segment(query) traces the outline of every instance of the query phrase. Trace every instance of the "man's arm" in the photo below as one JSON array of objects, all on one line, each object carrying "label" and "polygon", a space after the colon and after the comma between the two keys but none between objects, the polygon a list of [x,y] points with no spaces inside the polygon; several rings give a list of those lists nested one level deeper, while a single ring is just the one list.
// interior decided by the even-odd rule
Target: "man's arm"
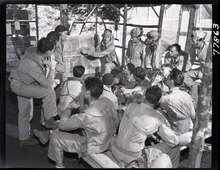
[{"label": "man's arm", "polygon": [[177,64],[176,68],[180,70],[181,71],[182,71],[184,63],[184,56],[180,55],[182,56],[179,56],[178,64]]},{"label": "man's arm", "polygon": [[159,126],[158,134],[162,139],[165,143],[171,147],[174,147],[178,145],[187,145],[191,142],[192,136],[192,131],[187,132],[179,136],[176,135],[172,129],[164,124],[161,124],[160,128]]},{"label": "man's arm", "polygon": [[159,102],[161,108],[166,111],[170,108],[168,106],[169,102],[169,96],[165,94],[164,94],[161,98]]},{"label": "man's arm", "polygon": [[74,130],[79,128],[83,125],[86,120],[86,118],[85,120],[86,116],[85,113],[83,113],[75,114],[71,116],[71,111],[72,110],[68,109],[62,114],[59,125],[59,129],[64,130]]},{"label": "man's arm", "polygon": [[143,44],[142,48],[141,57],[141,67],[144,68],[144,59],[146,55],[146,45]]},{"label": "man's arm", "polygon": [[29,65],[29,69],[27,70],[29,70],[28,74],[36,81],[42,86],[46,88],[50,88],[49,87],[51,88],[54,82],[55,73],[55,69],[50,69],[48,76],[47,78],[46,76],[42,69],[38,66],[33,67],[32,65]]},{"label": "man's arm", "polygon": [[115,50],[115,47],[113,43],[112,45],[111,45],[107,48],[104,50],[100,52],[93,52],[91,55],[95,57],[100,58],[105,56],[111,53]]},{"label": "man's arm", "polygon": [[138,86],[137,86],[132,89],[130,89],[122,88],[123,93],[126,94],[132,94],[134,92],[142,92],[142,88]]}]

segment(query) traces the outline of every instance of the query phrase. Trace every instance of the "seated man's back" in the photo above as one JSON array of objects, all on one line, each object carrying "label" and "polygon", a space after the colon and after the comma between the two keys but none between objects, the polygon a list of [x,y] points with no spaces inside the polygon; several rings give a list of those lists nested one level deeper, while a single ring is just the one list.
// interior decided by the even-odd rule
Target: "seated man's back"
[{"label": "seated man's back", "polygon": [[97,153],[102,152],[108,149],[110,136],[111,136],[116,132],[117,122],[117,112],[116,114],[115,108],[112,102],[108,99],[104,97],[101,98],[94,102],[92,106],[84,111],[85,117],[87,119],[88,123],[84,122],[86,123],[81,127],[84,129],[87,136],[87,152],[90,153]]},{"label": "seated man's back", "polygon": [[122,119],[120,124],[120,128],[118,134],[118,136],[116,142],[119,146],[123,148],[133,152],[137,152],[141,151],[144,147],[146,138],[147,138],[147,134],[152,134],[157,130],[160,123],[160,116],[154,109],[147,106],[146,104],[142,103],[141,104],[131,103],[127,108],[126,112],[124,113],[125,115]]},{"label": "seated man's back", "polygon": [[[137,164],[144,164],[143,168],[144,167],[159,167],[159,165],[153,165],[156,159],[163,155],[163,154],[160,150],[154,149],[154,154],[152,155],[150,150],[145,150],[145,142],[149,135],[151,135],[156,132],[160,129],[165,119],[158,113],[154,109],[155,105],[157,104],[161,97],[162,93],[161,89],[157,86],[152,86],[147,89],[145,94],[145,98],[144,102],[139,104],[137,103],[133,103],[129,104],[125,111],[122,119],[120,123],[118,134],[114,144],[112,148],[112,153],[116,160],[125,164],[125,167],[130,165],[133,161],[140,162]],[[166,154],[166,158],[162,161],[169,162],[165,167],[172,167],[170,158]],[[174,134],[169,134],[165,133],[168,138],[176,138]]]},{"label": "seated man's back", "polygon": [[[71,115],[71,108],[67,109],[62,115],[60,120],[59,127],[61,131],[53,131],[50,137],[50,141],[49,145],[48,156],[51,160],[55,161],[58,167],[63,167],[63,151],[79,154],[83,152],[90,154],[96,153],[100,153],[105,151],[109,148],[109,144],[111,136],[115,133],[117,126],[118,122],[118,118],[113,104],[108,98],[99,98],[103,92],[103,85],[100,79],[93,77],[88,77],[85,81],[85,89],[83,92],[83,97],[86,104],[88,104],[88,108],[80,113]],[[62,131],[71,131],[79,128],[84,130],[86,135],[75,134],[64,132]]]},{"label": "seated man's back", "polygon": [[70,102],[75,101],[76,105],[79,105],[80,99],[80,94],[81,94],[84,82],[83,81],[81,78],[71,77],[72,78],[68,78],[63,84],[60,94],[60,100],[58,106],[58,112],[60,112],[60,114],[65,111],[65,110]]}]

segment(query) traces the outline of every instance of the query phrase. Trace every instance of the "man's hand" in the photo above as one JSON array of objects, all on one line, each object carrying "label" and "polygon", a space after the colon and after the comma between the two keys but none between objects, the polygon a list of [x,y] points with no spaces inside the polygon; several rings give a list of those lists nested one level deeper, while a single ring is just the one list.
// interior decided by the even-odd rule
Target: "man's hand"
[{"label": "man's hand", "polygon": [[65,121],[71,117],[71,109],[67,108],[63,113],[61,116],[60,120],[63,121]]},{"label": "man's hand", "polygon": [[54,82],[53,86],[51,87],[54,88],[58,85],[60,84],[60,80],[59,79],[55,79]]},{"label": "man's hand", "polygon": [[152,87],[154,85],[156,85],[160,82],[162,81],[162,76],[158,75],[157,75],[153,81],[152,83]]},{"label": "man's hand", "polygon": [[48,61],[47,64],[51,69],[55,69],[57,62],[54,60],[50,60],[52,61]]}]

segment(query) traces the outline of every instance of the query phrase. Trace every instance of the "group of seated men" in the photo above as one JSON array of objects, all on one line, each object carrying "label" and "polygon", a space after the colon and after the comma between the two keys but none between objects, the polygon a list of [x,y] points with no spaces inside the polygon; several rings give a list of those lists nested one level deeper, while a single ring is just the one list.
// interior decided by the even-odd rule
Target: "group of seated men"
[{"label": "group of seated men", "polygon": [[[195,102],[190,94],[181,89],[185,81],[191,74],[186,73],[186,66],[180,66],[183,54],[179,45],[175,44],[169,47],[171,58],[165,56],[166,63],[161,65],[156,55],[161,57],[160,52],[162,43],[157,32],[153,31],[149,33],[149,37],[144,43],[140,39],[139,29],[133,29],[131,32],[131,40],[127,53],[127,63],[125,68],[117,69],[112,52],[112,38],[111,31],[107,30],[103,33],[102,47],[100,51],[87,53],[86,55],[93,56],[97,59],[91,60],[91,64],[106,65],[104,74],[100,77],[90,77],[83,79],[85,68],[81,65],[73,67],[73,77],[68,77],[65,81],[60,84],[60,93],[58,106],[56,103],[56,94],[54,89],[58,84],[55,78],[60,66],[62,71],[62,61],[59,62],[56,56],[60,54],[56,49],[60,44],[62,33],[54,31],[46,37],[41,38],[36,46],[28,48],[23,57],[15,68],[11,73],[10,78],[12,91],[16,93],[18,98],[19,114],[19,140],[24,144],[36,144],[35,140],[31,139],[30,130],[30,98],[42,98],[43,106],[42,106],[44,121],[47,130],[43,131],[34,130],[34,134],[39,138],[41,143],[45,144],[49,143],[48,157],[56,163],[56,167],[60,168],[64,167],[63,162],[64,151],[78,153],[79,158],[84,153],[91,154],[96,153],[100,153],[110,150],[117,161],[127,167],[132,164],[138,165],[139,167],[162,168],[178,167],[180,156],[180,146],[189,144],[192,134],[193,123],[195,118]],[[139,52],[135,51],[135,47],[141,48],[142,44],[148,46],[145,48],[145,59],[140,61],[133,56],[140,56]],[[193,41],[204,41],[204,37],[200,40],[201,35],[196,35],[202,32],[194,32]],[[132,42],[135,38],[139,41],[138,47]],[[155,51],[153,53],[146,50],[148,48]],[[115,137],[114,142],[110,142],[112,137]],[[151,53],[151,63],[149,64],[149,57]],[[66,29],[61,29],[64,34]],[[145,67],[150,64],[152,67]]]}]

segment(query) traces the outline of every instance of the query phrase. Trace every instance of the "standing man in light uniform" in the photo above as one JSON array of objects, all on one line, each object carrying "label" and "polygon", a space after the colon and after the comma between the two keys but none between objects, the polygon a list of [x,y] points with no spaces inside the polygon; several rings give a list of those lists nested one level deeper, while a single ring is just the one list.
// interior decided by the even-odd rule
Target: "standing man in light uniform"
[{"label": "standing man in light uniform", "polygon": [[30,123],[30,108],[31,110],[30,98],[42,98],[43,106],[43,111],[45,119],[45,125],[54,127],[54,128],[58,127],[58,122],[56,121],[57,117],[56,96],[53,87],[55,80],[54,81],[56,63],[54,60],[45,62],[49,68],[48,76],[46,76],[46,70],[43,64],[46,59],[50,56],[54,48],[54,44],[50,42],[47,38],[41,38],[36,46],[29,47],[26,51],[23,57],[19,62],[15,69],[11,71],[11,74],[9,78],[10,82],[10,86],[13,92],[17,95],[18,101],[18,106],[19,112],[18,117],[18,121],[19,139],[21,144],[28,145],[33,145],[37,143],[34,139],[30,138],[30,132],[31,128]]}]

